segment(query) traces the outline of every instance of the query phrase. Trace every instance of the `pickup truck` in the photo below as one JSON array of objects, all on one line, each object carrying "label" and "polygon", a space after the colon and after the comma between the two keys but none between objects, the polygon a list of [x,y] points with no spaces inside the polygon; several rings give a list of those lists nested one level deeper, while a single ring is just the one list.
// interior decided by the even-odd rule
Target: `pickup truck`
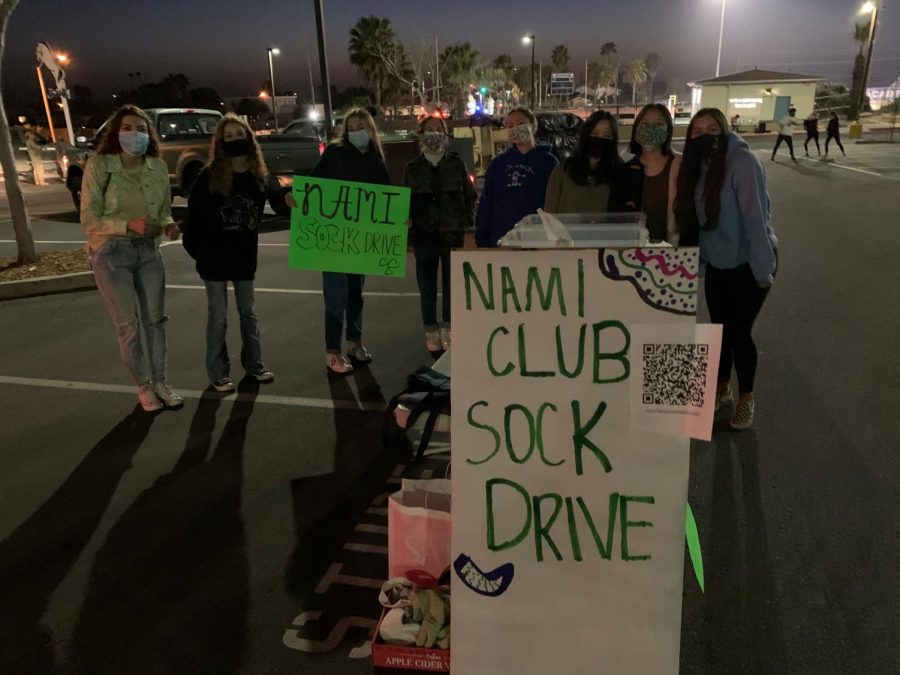
[{"label": "pickup truck", "polygon": [[[208,159],[213,135],[222,114],[214,110],[178,108],[146,109],[160,138],[160,156],[167,163],[173,195],[185,197]],[[257,137],[270,173],[268,197],[270,205],[277,215],[288,215],[289,209],[284,202],[284,194],[289,190],[294,174],[308,174],[316,164],[324,148],[318,139],[297,135],[270,135]],[[93,142],[85,143],[68,156],[65,180],[76,208],[80,208],[81,184],[85,163],[92,153]],[[102,131],[102,127],[93,138],[97,139]]]}]

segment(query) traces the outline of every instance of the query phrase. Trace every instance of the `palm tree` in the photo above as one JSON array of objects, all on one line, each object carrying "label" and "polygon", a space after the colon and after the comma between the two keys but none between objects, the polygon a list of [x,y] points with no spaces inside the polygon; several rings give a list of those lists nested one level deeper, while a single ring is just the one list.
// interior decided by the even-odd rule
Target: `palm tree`
[{"label": "palm tree", "polygon": [[618,72],[618,66],[611,64],[605,64],[601,66],[598,78],[598,91],[601,87],[603,90],[604,103],[607,102],[610,89],[616,90],[618,86],[617,78]]},{"label": "palm tree", "polygon": [[618,60],[617,55],[617,48],[615,42],[607,42],[602,45],[600,52],[602,56],[606,56],[607,60],[607,64],[612,64],[613,62],[612,56],[616,56],[616,61]]},{"label": "palm tree", "polygon": [[395,42],[396,37],[389,19],[370,16],[360,18],[350,32],[349,49],[351,63],[356,66],[368,87],[373,91],[376,107],[380,108],[382,103],[382,95],[388,87],[388,73],[383,61],[376,56],[376,52]]},{"label": "palm tree", "polygon": [[647,80],[647,67],[643,60],[637,59],[627,64],[622,80],[632,85],[632,106],[636,106],[636,93],[638,85]]},{"label": "palm tree", "polygon": [[478,51],[473,48],[469,42],[457,43],[444,48],[440,61],[441,77],[454,93],[457,110],[464,115],[465,105],[469,89],[476,78],[476,71],[480,55]]},{"label": "palm tree", "polygon": [[551,56],[551,61],[556,72],[567,72],[570,64],[570,59],[568,49],[565,45],[560,44],[553,48]]},{"label": "palm tree", "polygon": [[658,72],[661,61],[661,57],[656,53],[654,52],[647,55],[644,60],[649,81],[649,98],[652,103],[655,78]]},{"label": "palm tree", "polygon": [[851,97],[848,113],[848,119],[853,120],[858,119],[860,111],[859,106],[860,95],[865,75],[865,58],[864,50],[868,43],[869,35],[869,22],[861,22],[854,25],[854,40],[858,45],[858,53],[855,58],[852,76]]}]

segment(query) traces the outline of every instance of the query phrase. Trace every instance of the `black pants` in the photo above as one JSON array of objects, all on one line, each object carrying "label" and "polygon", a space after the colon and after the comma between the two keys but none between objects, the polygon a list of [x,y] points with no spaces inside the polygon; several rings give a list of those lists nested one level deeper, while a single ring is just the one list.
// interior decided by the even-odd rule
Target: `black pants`
[{"label": "black pants", "polygon": [[710,265],[706,266],[705,291],[707,304],[712,322],[723,324],[722,348],[717,381],[721,384],[729,382],[733,365],[737,375],[740,394],[753,393],[755,375],[758,359],[756,347],[752,337],[753,324],[770,290],[760,288],[747,263],[733,269],[718,269]]},{"label": "black pants", "polygon": [[814,140],[818,154],[821,154],[821,151],[819,143],[819,134],[817,133],[815,134],[808,134],[804,144],[804,149],[807,155],[808,153],[808,145],[811,140]]},{"label": "black pants", "polygon": [[774,159],[779,147],[783,141],[786,143],[790,151],[790,155],[793,160],[794,154],[792,138],[790,135],[779,134],[772,154],[772,158]]},{"label": "black pants", "polygon": [[845,155],[844,147],[841,142],[839,133],[834,134],[829,133],[826,139],[825,146],[825,151],[827,156],[829,149],[829,144],[832,139],[834,139],[843,154]]},{"label": "black pants", "polygon": [[443,242],[436,238],[418,237],[414,244],[417,280],[420,292],[420,301],[422,318],[425,329],[431,331],[437,330],[439,326],[437,311],[438,277],[439,267],[442,295],[441,314],[440,318],[445,325],[451,323],[450,260],[451,247],[449,243]]}]

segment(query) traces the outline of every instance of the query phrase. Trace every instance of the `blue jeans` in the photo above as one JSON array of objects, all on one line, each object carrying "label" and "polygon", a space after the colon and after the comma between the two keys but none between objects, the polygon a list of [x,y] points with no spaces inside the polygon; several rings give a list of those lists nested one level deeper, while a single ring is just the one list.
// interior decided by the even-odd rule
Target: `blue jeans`
[{"label": "blue jeans", "polygon": [[[206,334],[206,367],[208,376],[213,383],[230,375],[230,362],[226,343],[227,323],[227,281],[212,281],[204,280],[208,302],[208,316]],[[261,346],[257,318],[254,312],[254,280],[233,281],[235,300],[239,316],[242,345],[240,357],[242,366],[249,374],[264,370],[261,354]]]},{"label": "blue jeans", "polygon": [[323,272],[323,292],[325,308],[325,333],[326,351],[339,353],[341,349],[341,335],[346,319],[346,340],[360,342],[362,334],[362,314],[364,302],[362,293],[365,281],[365,275],[327,272]]},{"label": "blue jeans", "polygon": [[449,325],[451,320],[450,269],[450,258],[451,248],[437,241],[425,240],[414,244],[417,280],[420,293],[421,314],[424,326],[427,331],[433,331],[438,329],[437,308],[437,291],[438,269],[440,266],[442,295],[442,321],[445,325]]},{"label": "blue jeans", "polygon": [[[131,237],[112,237],[90,254],[95,281],[116,328],[122,359],[134,382],[139,385],[153,381],[166,381],[166,340],[165,323],[168,319],[164,312],[165,270],[162,257],[153,238]],[[142,328],[147,352],[145,357],[141,340]]]}]

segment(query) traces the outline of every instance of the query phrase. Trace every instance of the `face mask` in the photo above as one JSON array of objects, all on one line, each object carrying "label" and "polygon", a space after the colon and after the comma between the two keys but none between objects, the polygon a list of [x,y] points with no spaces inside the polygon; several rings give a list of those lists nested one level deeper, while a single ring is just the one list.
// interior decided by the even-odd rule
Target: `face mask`
[{"label": "face mask", "polygon": [[358,130],[356,131],[350,131],[347,133],[347,137],[351,144],[361,151],[364,151],[369,145],[371,140],[368,132],[364,130]]},{"label": "face mask", "polygon": [[588,156],[596,158],[606,157],[615,152],[616,148],[615,143],[612,139],[600,137],[589,137],[586,146]]},{"label": "face mask", "polygon": [[148,134],[140,131],[119,131],[118,136],[120,145],[127,154],[134,156],[143,156],[146,152],[149,146],[150,138]]},{"label": "face mask", "polygon": [[531,145],[534,141],[534,133],[530,124],[522,124],[508,129],[508,138],[511,143],[523,145]]},{"label": "face mask", "polygon": [[446,142],[446,135],[442,132],[438,132],[426,131],[423,136],[422,145],[425,150],[434,153],[440,152],[444,150]]},{"label": "face mask", "polygon": [[692,139],[692,144],[702,158],[707,159],[717,151],[721,144],[722,135],[712,135],[706,134]]},{"label": "face mask", "polygon": [[224,141],[222,143],[225,156],[231,158],[249,155],[252,145],[251,139],[247,137]]},{"label": "face mask", "polygon": [[668,128],[648,125],[643,125],[638,127],[635,135],[635,139],[639,145],[648,150],[654,150],[663,146],[668,139]]}]

